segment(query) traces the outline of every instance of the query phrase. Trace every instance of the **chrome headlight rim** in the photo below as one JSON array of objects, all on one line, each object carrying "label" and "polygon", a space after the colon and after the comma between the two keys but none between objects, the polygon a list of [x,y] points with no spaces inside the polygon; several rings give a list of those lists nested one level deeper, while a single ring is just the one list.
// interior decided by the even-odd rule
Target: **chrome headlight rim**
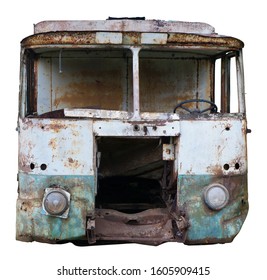
[{"label": "chrome headlight rim", "polygon": [[[58,186],[54,187],[50,187],[45,189],[45,191],[42,204],[43,212],[45,214],[49,216],[64,218],[67,218],[68,216],[70,204],[70,193]],[[61,197],[63,204],[61,208],[57,211],[53,211],[53,209],[51,209],[51,203],[50,205],[48,204],[52,202],[50,201],[49,203],[49,199],[52,195],[56,195],[55,194],[59,195]]]},{"label": "chrome headlight rim", "polygon": [[204,193],[204,200],[206,204],[211,210],[218,211],[222,209],[228,204],[230,196],[229,193],[228,189],[223,185],[219,183],[213,183],[205,188]]}]

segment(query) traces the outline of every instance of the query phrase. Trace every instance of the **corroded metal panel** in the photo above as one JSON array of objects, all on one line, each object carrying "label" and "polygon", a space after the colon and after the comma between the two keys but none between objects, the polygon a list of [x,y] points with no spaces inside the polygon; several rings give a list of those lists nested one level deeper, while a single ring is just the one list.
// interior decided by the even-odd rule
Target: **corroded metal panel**
[{"label": "corroded metal panel", "polygon": [[20,120],[19,127],[19,171],[26,172],[33,174],[48,175],[94,175],[94,160],[93,145],[92,122],[88,121],[78,121],[54,119],[33,119]]},{"label": "corroded metal panel", "polygon": [[95,135],[100,136],[122,136],[126,137],[130,136],[137,137],[145,136],[149,137],[168,136],[178,136],[180,133],[180,123],[178,122],[159,121],[149,122],[140,121],[128,122],[124,122],[113,120],[114,121],[95,121],[93,127]]},{"label": "corroded metal panel", "polygon": [[[220,243],[231,242],[240,230],[246,218],[248,211],[248,207],[247,184],[246,175],[236,175],[229,177],[209,175],[194,175],[187,174],[178,176],[178,187],[179,205],[186,211],[190,226],[188,229],[186,243],[193,244]],[[225,186],[229,190],[230,199],[226,207],[219,211],[211,211],[203,201],[203,194],[206,187],[212,183],[220,183]]]},{"label": "corroded metal panel", "polygon": [[[20,43],[24,47],[34,47],[39,48],[43,45],[57,46],[59,47],[66,46],[64,47],[73,46],[84,46],[88,47],[99,43],[103,44],[105,41],[107,45],[117,45],[121,42],[126,45],[140,45],[143,36],[144,38],[148,37],[146,33],[128,32],[120,33],[120,35],[114,35],[114,38],[109,36],[109,39],[103,37],[100,41],[96,39],[97,32],[77,31],[73,32],[67,31],[62,31],[58,33],[43,33],[27,37]],[[220,36],[219,35],[203,36],[198,34],[172,33],[167,33],[160,36],[153,42],[152,36],[149,41],[145,40],[148,46],[160,44],[168,46],[171,48],[180,48],[204,50],[208,50],[219,53],[228,49],[233,50],[237,50],[244,47],[244,43],[240,40],[232,37]]]},{"label": "corroded metal panel", "polygon": [[[246,126],[242,54],[243,42],[235,38],[217,35],[212,26],[202,23],[131,20],[122,19],[103,21],[48,21],[35,24],[35,34],[22,40],[20,111],[18,123],[19,141],[19,159],[17,213],[17,240],[53,242],[88,239],[89,245],[99,241],[136,242],[147,244],[159,244],[170,241],[198,244],[231,242],[243,225],[248,209],[247,184]],[[230,65],[224,61],[231,59],[236,60],[238,107],[239,113],[230,113],[230,95]],[[222,60],[222,92],[218,95],[215,85],[215,59]],[[222,103],[218,112],[206,107],[220,99]],[[189,102],[188,109],[177,105],[183,101]]]},{"label": "corroded metal panel", "polygon": [[[165,56],[163,52],[154,52],[142,51],[140,54],[140,65],[134,68],[133,71],[139,71],[141,78],[138,90],[131,84],[137,85],[135,75],[133,75],[134,81],[131,78],[133,73],[130,68],[130,59],[121,57],[125,54],[129,55],[129,53],[119,52],[112,53],[102,52],[94,52],[89,56],[83,53],[74,58],[69,57],[76,53],[63,51],[63,56],[61,60],[61,68],[59,61],[60,52],[50,57],[43,57],[38,60],[37,69],[38,77],[37,96],[37,113],[40,114],[50,111],[66,108],[88,107],[92,108],[121,111],[130,111],[133,105],[133,112],[162,112],[171,113],[178,102],[192,98],[197,98],[208,99],[212,92],[212,68],[211,61],[206,59],[197,59],[186,57],[178,57],[175,60]],[[134,90],[138,91],[132,97]]]},{"label": "corroded metal panel", "polygon": [[94,57],[90,57],[86,56],[70,58],[65,56],[67,52],[63,52],[60,65],[59,58],[60,53],[58,52],[56,57],[47,57],[39,59],[37,68],[38,78],[38,84],[37,88],[38,96],[38,101],[37,112],[40,114],[50,111],[71,107],[86,107],[102,109],[119,110],[126,110],[129,102],[128,91],[130,81],[127,79],[127,60],[120,57],[110,58],[106,64],[107,58],[98,57],[99,53]]},{"label": "corroded metal panel", "polygon": [[161,209],[151,209],[138,213],[133,214],[129,214],[123,213],[109,209],[101,209],[97,210],[96,215],[96,238],[99,240],[114,240],[123,241],[138,242],[148,244],[160,244],[167,241],[175,241],[175,238],[173,234],[172,217],[170,213],[168,213],[167,209]]},{"label": "corroded metal panel", "polygon": [[122,44],[122,33],[103,32],[96,32],[96,43],[99,44]]},{"label": "corroded metal panel", "polygon": [[81,21],[46,21],[40,22],[34,25],[34,32],[35,34],[39,33],[61,31],[119,31],[154,32],[171,32],[194,33],[211,34],[215,33],[215,29],[210,25],[205,23],[195,22],[172,21],[152,20],[114,20],[100,21],[102,20],[88,21],[85,20]]},{"label": "corroded metal panel", "polygon": [[[177,205],[187,213],[188,221],[190,225],[188,229],[186,243],[192,244],[215,243],[231,242],[240,230],[246,218],[248,210],[247,183],[247,166],[246,143],[246,121],[241,115],[228,114],[221,117],[205,118],[204,117],[187,119],[181,119],[181,135],[179,139],[177,167],[178,174],[177,191],[178,200]],[[229,200],[224,208],[219,211],[213,211],[205,204],[204,199],[205,188],[213,183],[223,185],[229,193]]]},{"label": "corroded metal panel", "polygon": [[208,174],[217,175],[234,175],[245,174],[247,170],[246,139],[246,121],[238,118],[239,117],[231,117],[219,120],[195,120],[181,121],[181,134],[179,146],[179,157],[178,170],[179,174],[204,175]]},{"label": "corroded metal panel", "polygon": [[142,33],[141,36],[141,44],[154,44],[159,45],[166,44],[167,42],[168,34],[164,33]]},{"label": "corroded metal panel", "polygon": [[[86,229],[86,218],[88,214],[94,210],[95,180],[94,176],[58,176],[25,174],[21,173],[19,176],[19,196],[17,202],[16,239],[23,241],[37,241],[55,243],[60,240],[80,239],[84,237]],[[47,187],[55,185],[56,184],[63,186],[71,195],[70,205],[68,219],[63,219],[42,214],[42,202],[44,191]]]},{"label": "corroded metal panel", "polygon": [[67,117],[80,117],[94,119],[110,119],[114,120],[118,119],[121,120],[125,119],[126,120],[131,118],[131,113],[125,112],[127,111],[111,110],[92,109],[80,108],[64,108],[64,115]]},{"label": "corroded metal panel", "polygon": [[173,112],[173,108],[180,102],[188,99],[199,98],[208,99],[212,92],[211,61],[206,59],[183,58],[177,59],[170,59],[170,57],[162,57],[152,58],[148,56],[156,56],[159,52],[150,52],[144,51],[140,53],[140,75],[142,78],[140,81],[140,107],[141,112]]}]

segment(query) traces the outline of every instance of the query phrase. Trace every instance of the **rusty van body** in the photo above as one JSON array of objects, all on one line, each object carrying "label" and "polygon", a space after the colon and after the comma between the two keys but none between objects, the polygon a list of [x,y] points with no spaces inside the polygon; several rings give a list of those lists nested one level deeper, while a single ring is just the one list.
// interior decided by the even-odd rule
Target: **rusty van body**
[{"label": "rusty van body", "polygon": [[19,157],[17,213],[17,240],[53,243],[69,242],[94,244],[99,243],[132,242],[155,245],[171,241],[193,244],[224,243],[231,242],[240,230],[248,212],[247,173],[247,130],[242,52],[244,44],[239,39],[218,35],[212,26],[203,23],[135,19],[112,19],[101,21],[45,21],[34,25],[34,34],[21,41],[20,99],[18,125],[19,143]]}]

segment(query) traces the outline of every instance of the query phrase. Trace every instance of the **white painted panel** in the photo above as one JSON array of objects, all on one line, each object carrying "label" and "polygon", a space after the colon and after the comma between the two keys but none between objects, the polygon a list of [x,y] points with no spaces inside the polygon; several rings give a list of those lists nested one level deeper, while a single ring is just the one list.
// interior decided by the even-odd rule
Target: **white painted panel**
[{"label": "white painted panel", "polygon": [[[20,121],[19,154],[19,165],[20,171],[28,172],[33,174],[46,175],[94,175],[94,158],[93,145],[94,141],[92,131],[92,122],[88,121],[78,121],[51,119],[28,119],[24,121]],[[42,165],[46,165],[45,170],[42,170]]]},{"label": "white painted panel", "polygon": [[[240,174],[245,173],[247,169],[246,156],[246,142],[244,134],[245,128],[245,122],[237,119],[229,119],[227,120],[216,121],[208,120],[193,120],[181,121],[181,131],[178,156],[178,172],[180,175],[184,174],[188,175],[213,174]],[[230,167],[227,169],[227,164]]]}]

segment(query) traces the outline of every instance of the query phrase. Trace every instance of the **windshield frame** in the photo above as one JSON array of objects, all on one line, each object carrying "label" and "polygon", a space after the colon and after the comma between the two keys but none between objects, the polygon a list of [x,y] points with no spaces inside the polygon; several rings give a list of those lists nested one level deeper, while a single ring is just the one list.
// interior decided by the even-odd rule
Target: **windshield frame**
[{"label": "windshield frame", "polygon": [[20,116],[24,117],[28,115],[36,115],[34,106],[30,104],[35,100],[32,88],[36,82],[36,67],[33,62],[35,56],[45,51],[76,50],[84,50],[88,49],[103,50],[121,50],[126,49],[131,51],[132,55],[132,65],[133,87],[133,118],[140,119],[140,80],[139,57],[140,51],[146,50],[153,51],[174,51],[187,53],[192,56],[212,57],[215,59],[219,57],[226,56],[228,52],[236,53],[236,59],[237,82],[238,96],[238,105],[239,109],[238,113],[246,113],[245,102],[244,69],[243,64],[242,49],[236,50],[225,50],[225,47],[205,46],[206,47],[197,46],[167,45],[169,46],[161,45],[135,45],[137,46],[129,45],[77,45],[73,46],[67,45],[51,45],[47,46],[35,45],[30,48],[22,48],[21,53],[20,89],[19,110]]}]

